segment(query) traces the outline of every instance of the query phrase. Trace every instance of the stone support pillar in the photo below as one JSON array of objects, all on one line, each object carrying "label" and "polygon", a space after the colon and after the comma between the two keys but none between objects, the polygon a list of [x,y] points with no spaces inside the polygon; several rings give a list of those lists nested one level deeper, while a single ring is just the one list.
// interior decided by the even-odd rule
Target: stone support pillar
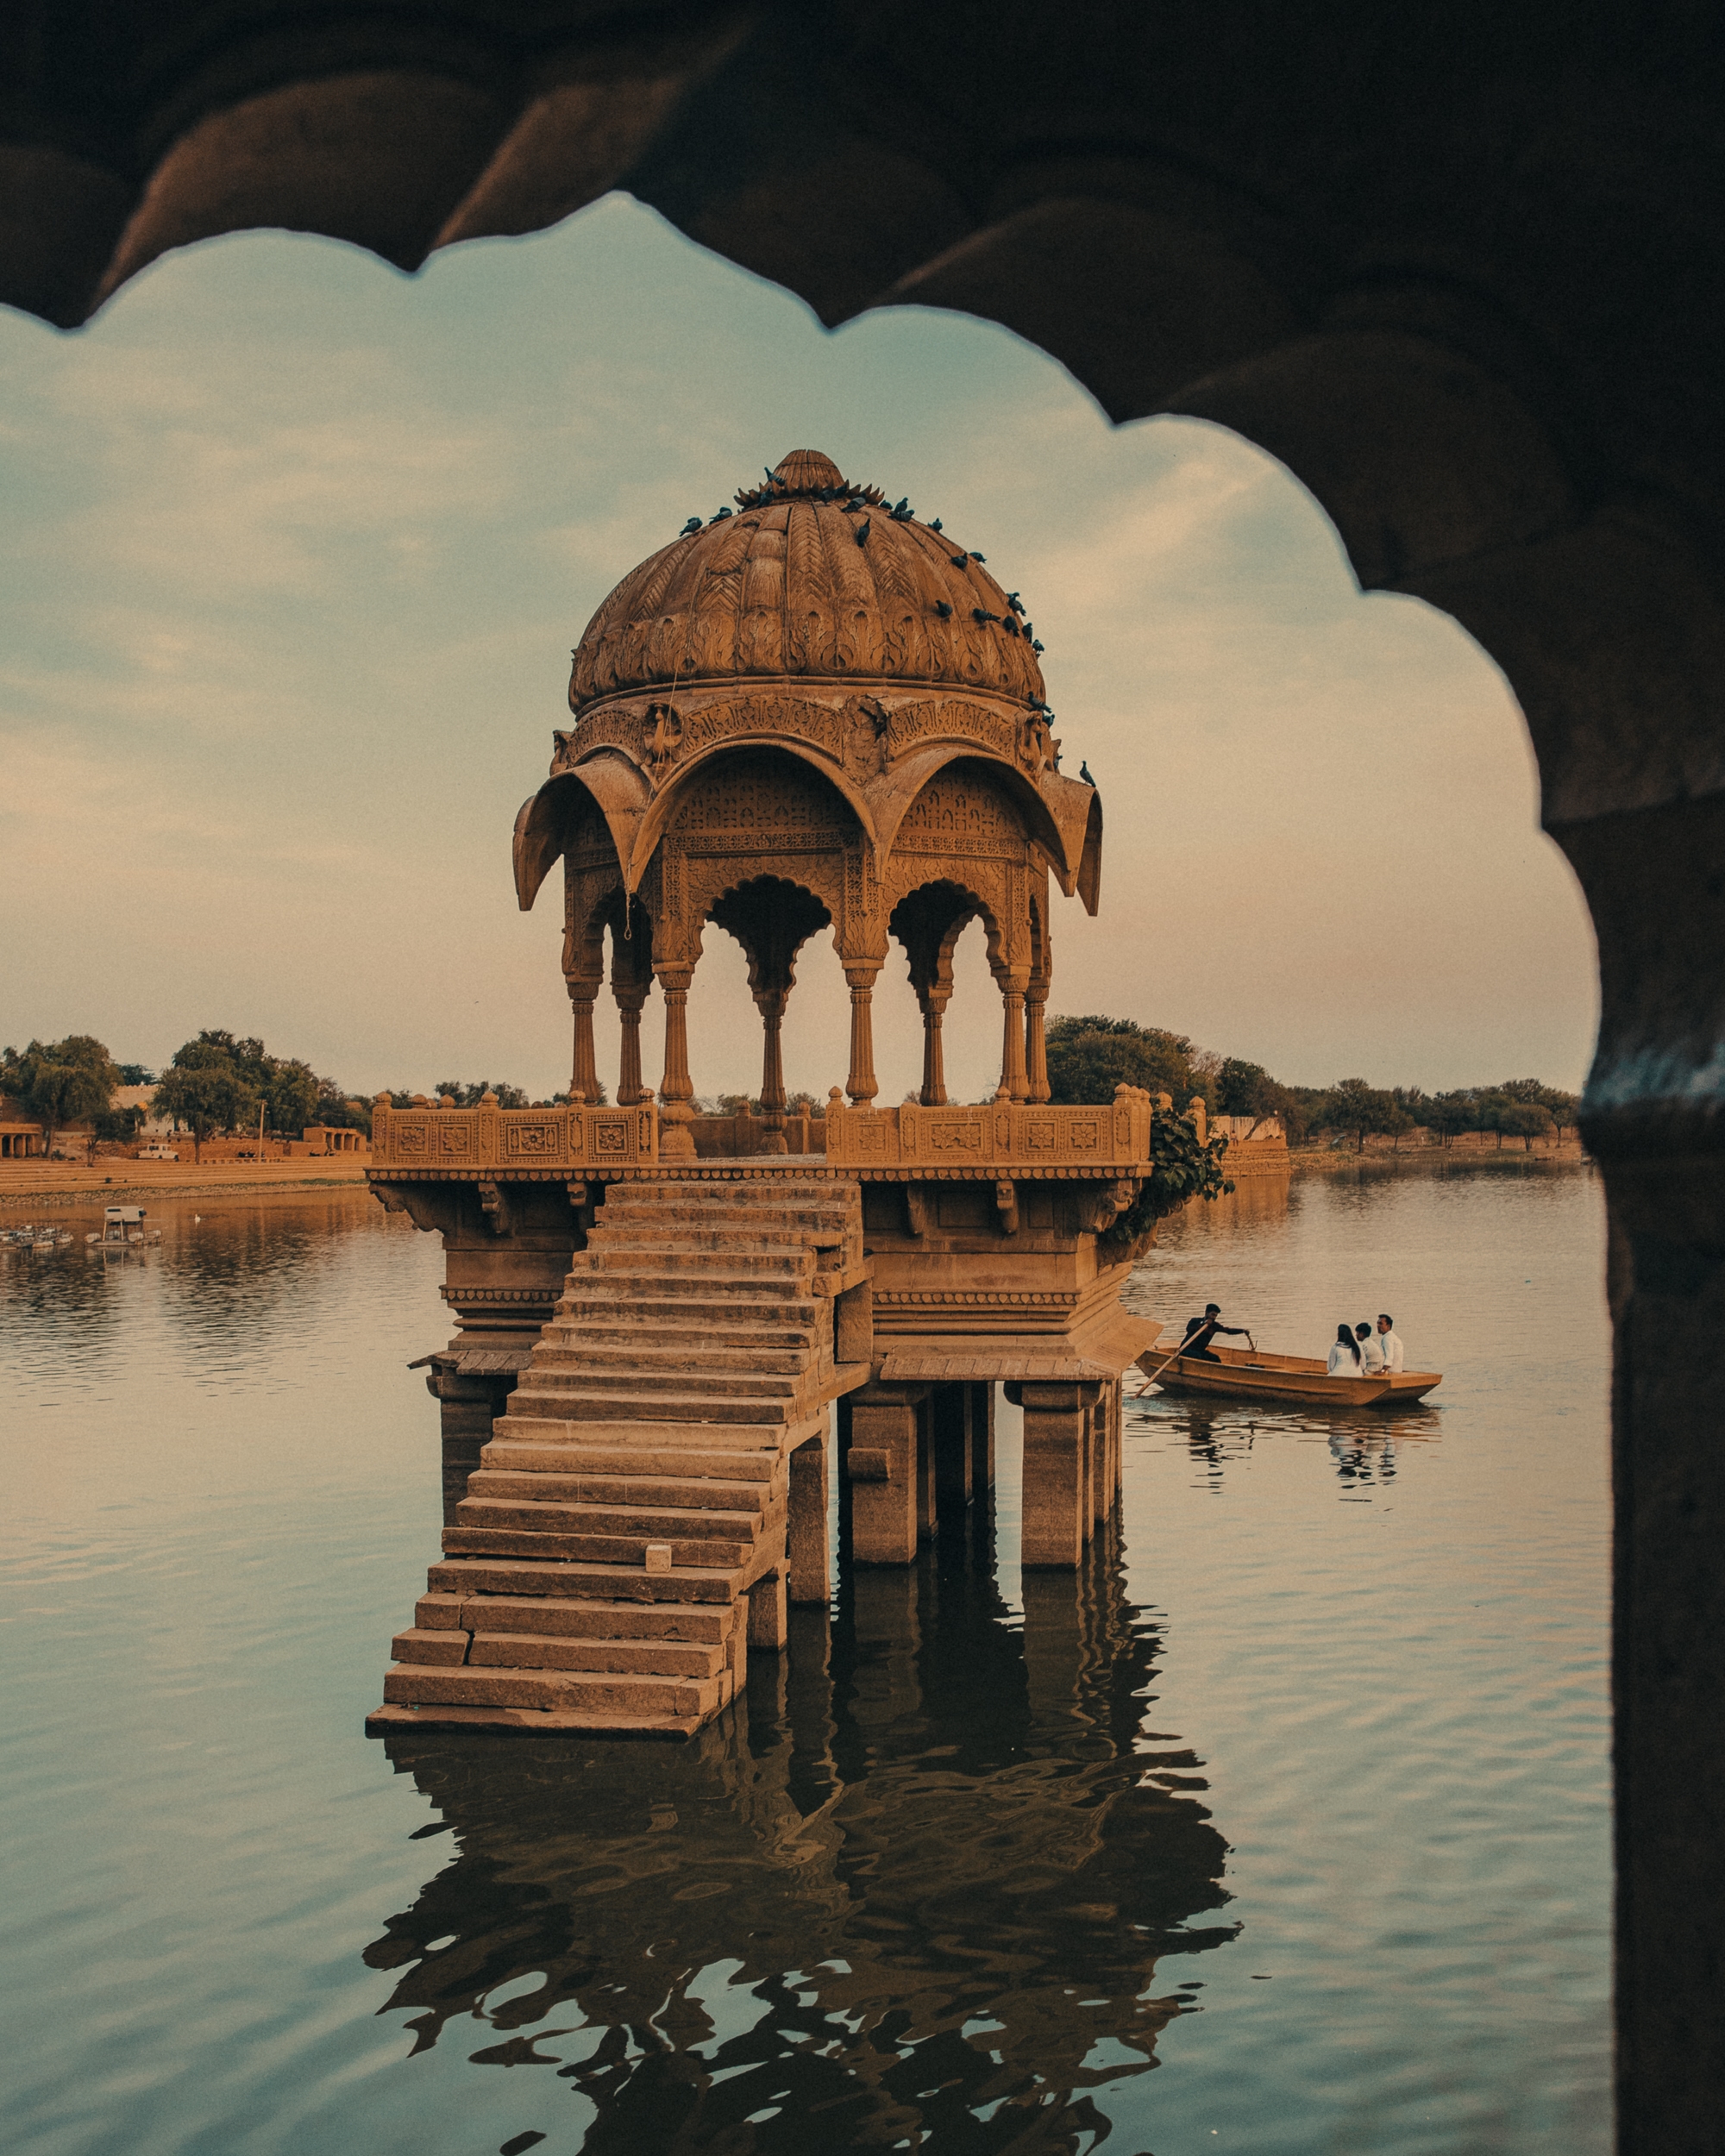
[{"label": "stone support pillar", "polygon": [[1052,1094],[1047,1070],[1044,1029],[1044,1012],[1050,983],[1044,979],[1032,978],[1027,987],[1026,1000],[1026,1099],[1032,1103],[1047,1102]]},{"label": "stone support pillar", "polygon": [[1077,1566],[1090,1529],[1090,1457],[1095,1387],[1092,1384],[1026,1382],[1022,1387],[1024,1437],[1022,1563],[1028,1569],[1070,1569]]},{"label": "stone support pillar", "polygon": [[792,1603],[826,1606],[831,1598],[831,1586],[827,1526],[828,1503],[828,1472],[825,1432],[792,1451],[789,1461],[788,1529],[789,1564],[788,1591]]},{"label": "stone support pillar", "polygon": [[875,1074],[872,1032],[872,987],[880,969],[879,963],[866,965],[850,965],[845,968],[845,978],[850,987],[851,1005],[850,1044],[850,1065],[846,1087],[852,1106],[868,1107],[879,1089]]},{"label": "stone support pillar", "polygon": [[783,993],[769,993],[756,997],[763,1024],[763,1057],[761,1101],[767,1134],[761,1150],[764,1154],[785,1154],[787,1150],[785,1131],[786,1093],[782,1071],[781,1027],[786,1000]]},{"label": "stone support pillar", "polygon": [[786,1569],[781,1564],[762,1576],[748,1590],[747,1644],[749,1650],[782,1653],[788,1639],[788,1617]]},{"label": "stone support pillar", "polygon": [[567,982],[573,1013],[573,1049],[569,1092],[573,1101],[591,1106],[597,1102],[599,1089],[593,1035],[593,1012],[599,981],[569,979]]},{"label": "stone support pillar", "polygon": [[942,1029],[947,995],[932,992],[924,999],[923,1015],[925,1033],[923,1075],[919,1099],[923,1106],[944,1106],[948,1099],[944,1083]]},{"label": "stone support pillar", "polygon": [[1019,970],[1000,975],[1004,1005],[1002,1071],[995,1100],[1021,1102],[1027,1097],[1027,1081],[1025,1066],[1025,996],[1027,975]]},{"label": "stone support pillar", "polygon": [[935,1538],[938,1520],[936,1455],[932,1402],[926,1395],[917,1403],[916,1501],[918,1542],[927,1543]]},{"label": "stone support pillar", "polygon": [[437,1357],[427,1378],[427,1388],[440,1404],[443,1525],[456,1525],[456,1508],[467,1494],[468,1477],[479,1467],[481,1448],[492,1438],[493,1420],[505,1412],[507,1400],[518,1381],[517,1373],[473,1375],[461,1371],[454,1359]]},{"label": "stone support pillar", "polygon": [[875,1383],[850,1395],[850,1440],[844,1459],[850,1489],[852,1558],[857,1565],[908,1565],[914,1561],[918,1543],[918,1413],[916,1391]]},{"label": "stone support pillar", "polygon": [[971,1448],[971,1485],[973,1495],[993,1490],[995,1482],[995,1390],[993,1382],[974,1382],[969,1388],[969,1438]]},{"label": "stone support pillar", "polygon": [[666,967],[655,968],[666,1005],[664,1069],[659,1093],[662,1112],[660,1151],[662,1159],[693,1159],[694,1156],[691,1106],[693,1092],[687,1061],[687,1006],[693,967]]},{"label": "stone support pillar", "polygon": [[973,1387],[961,1383],[945,1383],[936,1386],[929,1401],[933,1441],[936,1510],[938,1521],[948,1526],[957,1524],[972,1501],[974,1468],[969,1423]]},{"label": "stone support pillar", "polygon": [[616,1099],[619,1106],[635,1106],[649,1097],[643,1083],[640,1032],[642,1011],[648,991],[649,983],[619,980],[613,973],[612,991],[621,1020],[621,1035],[618,1079]]}]

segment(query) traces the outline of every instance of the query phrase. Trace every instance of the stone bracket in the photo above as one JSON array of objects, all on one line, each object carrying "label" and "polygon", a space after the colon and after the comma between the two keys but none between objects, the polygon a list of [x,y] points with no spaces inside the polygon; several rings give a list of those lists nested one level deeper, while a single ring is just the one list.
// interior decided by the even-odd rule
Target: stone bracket
[{"label": "stone bracket", "polygon": [[477,1186],[480,1197],[483,1223],[490,1233],[495,1236],[506,1236],[511,1233],[513,1225],[507,1194],[496,1181],[481,1179]]}]

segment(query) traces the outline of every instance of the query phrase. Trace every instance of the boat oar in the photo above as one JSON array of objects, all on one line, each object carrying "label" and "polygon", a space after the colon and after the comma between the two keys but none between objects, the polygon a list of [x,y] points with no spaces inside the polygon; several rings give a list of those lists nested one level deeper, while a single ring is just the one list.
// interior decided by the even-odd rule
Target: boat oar
[{"label": "boat oar", "polygon": [[1154,1382],[1182,1353],[1184,1344],[1183,1341],[1157,1365],[1157,1369],[1145,1376],[1145,1382],[1132,1397],[1142,1397]]},{"label": "boat oar", "polygon": [[[1183,1339],[1157,1366],[1157,1369],[1145,1376],[1145,1382],[1131,1397],[1142,1397],[1171,1363],[1181,1356],[1186,1344]],[[1255,1354],[1255,1344],[1249,1331],[1246,1335],[1250,1345]]]}]

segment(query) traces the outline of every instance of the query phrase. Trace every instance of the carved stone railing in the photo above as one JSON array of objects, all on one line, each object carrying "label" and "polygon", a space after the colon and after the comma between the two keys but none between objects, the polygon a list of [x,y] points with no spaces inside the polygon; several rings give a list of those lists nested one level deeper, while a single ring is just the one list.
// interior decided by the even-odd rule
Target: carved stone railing
[{"label": "carved stone railing", "polygon": [[966,1174],[1039,1177],[1112,1179],[1147,1174],[1151,1156],[1152,1097],[1140,1089],[1120,1087],[1112,1104],[1076,1106],[991,1102],[969,1106],[926,1107],[913,1104],[881,1110],[850,1109],[835,1094],[829,1101],[826,1120],[826,1163],[853,1173]]},{"label": "carved stone railing", "polygon": [[609,1108],[566,1106],[505,1110],[486,1102],[468,1109],[431,1106],[397,1111],[380,1100],[373,1107],[371,1169],[396,1177],[486,1177],[517,1181],[601,1176],[617,1169],[656,1163],[659,1156],[659,1111],[654,1103]]}]

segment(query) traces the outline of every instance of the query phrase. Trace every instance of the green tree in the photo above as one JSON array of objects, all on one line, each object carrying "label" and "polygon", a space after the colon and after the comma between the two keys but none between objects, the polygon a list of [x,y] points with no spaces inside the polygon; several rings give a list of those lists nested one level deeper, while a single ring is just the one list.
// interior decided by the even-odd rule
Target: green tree
[{"label": "green tree", "polygon": [[479,1105],[483,1095],[488,1091],[495,1094],[498,1106],[504,1108],[524,1108],[530,1105],[527,1094],[521,1088],[506,1083],[480,1081],[470,1084],[454,1081],[442,1081],[434,1087],[434,1098],[452,1097],[457,1107],[472,1107]]},{"label": "green tree", "polygon": [[128,1087],[154,1085],[157,1074],[142,1064],[133,1062],[119,1064],[120,1084]]},{"label": "green tree", "polygon": [[1540,1103],[1511,1099],[1499,1112],[1496,1127],[1498,1132],[1500,1150],[1503,1136],[1521,1137],[1526,1150],[1531,1152],[1534,1138],[1554,1134],[1556,1123],[1550,1113]]},{"label": "green tree", "polygon": [[1224,1176],[1223,1162],[1230,1140],[1220,1133],[1201,1142],[1191,1112],[1166,1111],[1154,1106],[1151,1117],[1151,1175],[1141,1184],[1137,1198],[1101,1238],[1102,1247],[1113,1257],[1137,1255],[1153,1235],[1157,1221],[1178,1210],[1195,1196],[1210,1200],[1235,1188]]},{"label": "green tree", "polygon": [[1357,1150],[1362,1153],[1367,1135],[1393,1132],[1412,1127],[1412,1122],[1390,1092],[1371,1087],[1361,1077],[1342,1080],[1327,1094],[1313,1121],[1313,1128],[1332,1130],[1354,1139]]},{"label": "green tree", "polygon": [[188,1128],[193,1135],[195,1159],[201,1161],[201,1144],[208,1137],[254,1125],[264,1089],[250,1075],[255,1072],[267,1083],[267,1064],[260,1043],[236,1043],[230,1033],[206,1031],[180,1048],[158,1081],[153,1103],[155,1112]]},{"label": "green tree", "polygon": [[1480,1128],[1478,1102],[1472,1092],[1461,1088],[1429,1096],[1424,1105],[1424,1118],[1427,1126],[1438,1133],[1440,1146],[1449,1146],[1458,1133]]},{"label": "green tree", "polygon": [[104,1044],[89,1036],[72,1036],[47,1044],[34,1038],[22,1052],[9,1047],[0,1052],[0,1091],[16,1101],[23,1112],[43,1125],[45,1151],[52,1153],[59,1128],[66,1123],[98,1118],[107,1112],[114,1088],[122,1082],[121,1073]]},{"label": "green tree", "polygon": [[1195,1065],[1195,1046],[1189,1037],[1130,1020],[1094,1016],[1053,1018],[1046,1030],[1046,1054],[1052,1101],[1066,1105],[1106,1104],[1112,1101],[1116,1086],[1123,1082],[1157,1094],[1167,1092],[1182,1109],[1195,1094],[1213,1103],[1216,1081]]},{"label": "green tree", "polygon": [[303,1060],[266,1058],[261,1089],[265,1101],[268,1129],[279,1134],[298,1138],[304,1128],[323,1119],[318,1113],[324,1084]]}]

